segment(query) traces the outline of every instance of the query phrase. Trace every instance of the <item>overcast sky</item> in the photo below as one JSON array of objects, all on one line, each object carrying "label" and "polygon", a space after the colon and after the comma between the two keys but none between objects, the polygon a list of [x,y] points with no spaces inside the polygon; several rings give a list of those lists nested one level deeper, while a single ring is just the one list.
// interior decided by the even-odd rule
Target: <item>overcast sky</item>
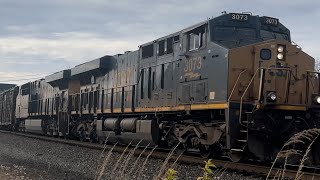
[{"label": "overcast sky", "polygon": [[297,1],[293,0],[280,0],[257,1],[205,0],[201,1],[187,0],[182,1],[166,0],[157,1],[147,0],[43,0],[0,0],[0,82],[20,84],[29,80],[42,77],[50,73],[73,67],[78,64],[109,54],[117,54],[129,50],[136,50],[139,45],[205,20],[209,17],[219,16],[222,11],[233,12],[251,12],[255,15],[275,17],[291,30],[292,40],[299,44],[308,54],[320,60],[320,52],[316,43],[320,41],[319,31],[320,27],[320,1],[310,0]]}]

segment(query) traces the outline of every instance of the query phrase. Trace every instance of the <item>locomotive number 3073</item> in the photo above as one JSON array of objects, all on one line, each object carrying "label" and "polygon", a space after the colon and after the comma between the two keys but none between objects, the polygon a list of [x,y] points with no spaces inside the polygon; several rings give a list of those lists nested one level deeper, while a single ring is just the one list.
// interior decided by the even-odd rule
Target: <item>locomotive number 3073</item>
[{"label": "locomotive number 3073", "polygon": [[190,72],[192,71],[201,69],[202,65],[202,58],[200,57],[192,57],[194,58],[187,59],[185,60],[185,64],[184,71],[186,72]]},{"label": "locomotive number 3073", "polygon": [[231,17],[232,20],[234,20],[247,21],[248,19],[248,15],[246,14],[232,14]]}]

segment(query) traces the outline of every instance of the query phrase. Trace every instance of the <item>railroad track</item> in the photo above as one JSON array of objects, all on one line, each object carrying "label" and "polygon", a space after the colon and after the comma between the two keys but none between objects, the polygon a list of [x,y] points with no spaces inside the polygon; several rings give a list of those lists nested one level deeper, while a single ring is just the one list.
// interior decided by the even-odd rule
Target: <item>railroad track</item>
[{"label": "railroad track", "polygon": [[[105,149],[107,151],[113,149],[114,152],[122,153],[127,148],[123,146],[103,145],[95,143],[83,142],[78,141],[74,140],[70,140],[38,135],[16,132],[0,130],[0,133],[3,133],[30,138],[52,142],[67,144],[69,145],[83,147],[101,150]],[[270,167],[258,165],[249,164],[245,163],[236,163],[228,161],[213,159],[214,164],[219,168],[222,168],[234,171],[251,174],[262,177],[266,177],[270,171]],[[179,156],[175,154],[169,158],[174,161],[178,158],[180,158],[176,161],[183,163],[190,164],[204,165],[204,159],[197,157],[186,155]],[[304,180],[313,180],[320,179],[319,169],[315,169],[311,173],[309,169],[308,173],[304,171],[299,179]],[[168,151],[153,151],[150,157],[161,159],[166,159],[168,155]],[[289,179],[295,179],[297,172],[296,170],[287,169],[284,174],[284,178]],[[143,152],[143,149],[135,149],[134,155],[140,155],[144,157],[148,156],[152,149],[148,149]],[[270,174],[269,178],[273,179],[274,177],[279,175],[283,170],[282,168],[273,168]],[[127,153],[134,148],[130,147],[127,149]]]}]

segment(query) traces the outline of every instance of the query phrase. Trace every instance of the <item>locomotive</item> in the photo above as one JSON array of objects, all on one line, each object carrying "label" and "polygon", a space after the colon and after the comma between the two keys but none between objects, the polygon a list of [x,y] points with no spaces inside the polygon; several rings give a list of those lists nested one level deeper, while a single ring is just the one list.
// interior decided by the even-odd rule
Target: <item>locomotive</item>
[{"label": "locomotive", "polygon": [[[320,89],[318,75],[315,71],[315,60],[307,54],[296,44],[291,41],[290,31],[276,18],[254,15],[250,13],[225,13],[217,17],[212,18],[187,28],[139,46],[138,50],[115,55],[108,55],[50,75],[44,78],[15,87],[0,94],[0,124],[16,131],[40,133],[52,136],[75,137],[81,140],[104,142],[106,138],[111,143],[151,146],[170,148],[177,146],[179,150],[196,152],[205,157],[212,155],[219,156],[226,155],[234,161],[238,161],[243,158],[252,158],[262,161],[274,160],[282,145],[294,134],[305,129],[319,126]],[[313,154],[315,162],[320,160],[316,150]]]}]

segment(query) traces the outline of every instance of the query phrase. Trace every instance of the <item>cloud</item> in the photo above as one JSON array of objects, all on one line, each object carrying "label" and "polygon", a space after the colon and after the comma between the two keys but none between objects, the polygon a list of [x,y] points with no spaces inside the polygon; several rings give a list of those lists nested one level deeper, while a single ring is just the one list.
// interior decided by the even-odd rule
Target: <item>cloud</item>
[{"label": "cloud", "polygon": [[[0,55],[4,56],[19,52],[19,53],[14,55],[25,56],[41,56],[44,58],[53,59],[65,59],[70,62],[78,63],[82,62],[86,60],[91,60],[106,54],[112,54],[122,53],[127,50],[133,50],[137,49],[136,40],[112,40],[104,39],[97,37],[93,34],[73,32],[66,33],[55,33],[56,39],[44,39],[28,37],[0,37]],[[4,63],[12,63],[12,60],[8,61],[4,60],[3,64]],[[145,39],[141,39],[142,41]]]},{"label": "cloud", "polygon": [[40,73],[36,74],[28,72],[15,72],[13,71],[9,73],[7,72],[0,72],[0,83],[4,83],[19,84],[23,84],[33,80],[41,79],[42,78],[46,76],[44,75],[48,75],[50,74],[49,72],[45,73]]},{"label": "cloud", "polygon": [[27,78],[19,78],[22,76],[36,74],[50,74],[65,69],[71,68],[81,63],[101,57],[107,54],[112,55],[124,52],[128,50],[137,50],[139,42],[141,44],[152,38],[146,35],[144,38],[134,37],[126,39],[108,39],[99,37],[95,34],[78,32],[68,32],[66,33],[53,33],[54,38],[48,39],[44,38],[26,37],[22,36],[0,37],[0,55],[1,59],[0,74],[0,82],[6,83],[8,82],[21,84],[35,79],[45,77],[43,76],[35,76],[31,79]]}]

